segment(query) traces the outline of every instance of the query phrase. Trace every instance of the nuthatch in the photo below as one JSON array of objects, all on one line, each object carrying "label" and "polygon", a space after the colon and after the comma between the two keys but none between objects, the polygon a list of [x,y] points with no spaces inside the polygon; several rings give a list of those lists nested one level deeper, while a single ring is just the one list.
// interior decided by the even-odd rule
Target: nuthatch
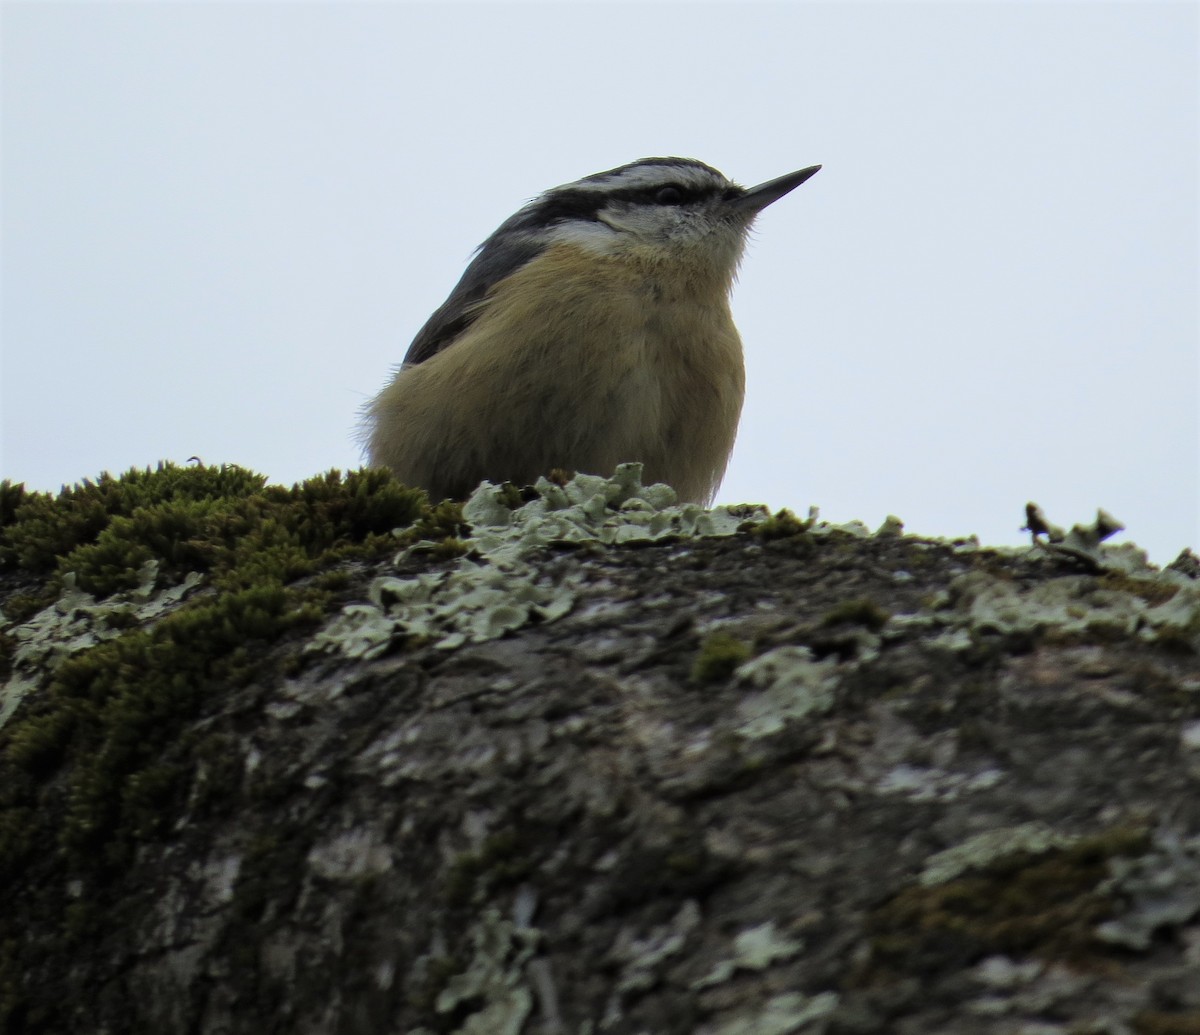
[{"label": "nuthatch", "polygon": [[710,502],[723,475],[734,443],[744,392],[743,350],[729,308],[729,293],[751,224],[761,210],[810,178],[821,166],[808,167],[746,190],[699,160],[650,157],[549,190],[512,215],[483,243],[452,293],[418,333],[394,378],[367,407],[364,434],[370,464],[391,468],[404,483],[426,488],[434,499],[466,496],[482,479],[526,485],[554,469],[609,474],[623,461],[642,461],[645,480],[672,484],[682,501]]}]

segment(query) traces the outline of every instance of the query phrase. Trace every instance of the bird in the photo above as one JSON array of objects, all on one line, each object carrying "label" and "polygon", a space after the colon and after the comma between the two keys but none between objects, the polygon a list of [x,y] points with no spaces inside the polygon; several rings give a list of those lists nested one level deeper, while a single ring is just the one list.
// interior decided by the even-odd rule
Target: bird
[{"label": "bird", "polygon": [[816,164],[746,189],[698,159],[645,158],[547,190],[520,208],[480,245],[455,288],[419,331],[391,380],[365,408],[361,434],[369,466],[389,468],[402,482],[427,490],[431,499],[465,499],[483,480],[525,486],[554,471],[610,475],[623,462],[642,462],[644,483],[667,482],[681,501],[709,505],[723,477],[734,443],[743,402],[745,377],[741,341],[730,311],[729,296],[752,223],[761,211],[812,177],[822,167]]}]

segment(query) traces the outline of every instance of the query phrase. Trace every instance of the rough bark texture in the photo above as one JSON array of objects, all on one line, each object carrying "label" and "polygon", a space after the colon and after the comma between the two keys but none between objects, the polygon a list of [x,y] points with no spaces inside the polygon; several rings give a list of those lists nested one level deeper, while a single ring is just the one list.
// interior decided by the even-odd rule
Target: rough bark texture
[{"label": "rough bark texture", "polygon": [[[416,555],[338,561],[343,580],[320,616],[246,638],[236,675],[219,668],[173,734],[106,792],[155,808],[81,826],[79,766],[98,765],[79,743],[43,754],[29,746],[52,679],[27,692],[0,742],[17,760],[0,834],[10,842],[0,929],[4,1031],[121,1033],[703,1033],[1138,1033],[1200,1033],[1200,594],[1188,572],[1117,574],[1038,552],[1006,553],[900,536],[813,530],[782,519],[729,535],[530,550],[523,570],[540,592],[495,639],[414,632],[393,601],[412,580],[473,565],[515,577],[499,562]],[[174,694],[150,652],[132,682]],[[330,619],[353,604],[365,641]],[[197,609],[210,591],[201,580],[179,607]],[[137,624],[75,658],[138,634]],[[30,581],[10,571],[5,597]]]}]

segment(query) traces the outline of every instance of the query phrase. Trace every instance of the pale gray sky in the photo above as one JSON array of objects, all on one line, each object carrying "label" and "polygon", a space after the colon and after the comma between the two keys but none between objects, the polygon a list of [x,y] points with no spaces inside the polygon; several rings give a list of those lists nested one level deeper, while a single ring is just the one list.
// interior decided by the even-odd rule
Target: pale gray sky
[{"label": "pale gray sky", "polygon": [[164,459],[246,464],[284,483],[361,461],[353,436],[357,413],[458,278],[474,247],[526,199],[547,187],[648,155],[696,156],[748,185],[818,162],[823,172],[763,214],[743,266],[733,308],[747,347],[748,391],[739,440],[719,501],[755,501],[875,524],[895,512],[912,532],[1016,543],[1027,498],[1067,525],[1109,508],[1160,564],[1200,541],[1198,522],[1198,10],[1193,3],[438,3],[9,3],[0,8],[3,396],[0,474],[40,489]]}]

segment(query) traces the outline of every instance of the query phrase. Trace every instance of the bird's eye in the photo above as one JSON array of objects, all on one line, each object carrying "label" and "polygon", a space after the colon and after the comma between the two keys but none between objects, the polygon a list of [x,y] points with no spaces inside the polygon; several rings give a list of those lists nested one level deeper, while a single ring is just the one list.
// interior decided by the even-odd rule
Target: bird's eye
[{"label": "bird's eye", "polygon": [[682,199],[682,193],[679,188],[672,186],[666,186],[661,188],[655,193],[655,202],[662,205],[671,205],[678,204]]}]

